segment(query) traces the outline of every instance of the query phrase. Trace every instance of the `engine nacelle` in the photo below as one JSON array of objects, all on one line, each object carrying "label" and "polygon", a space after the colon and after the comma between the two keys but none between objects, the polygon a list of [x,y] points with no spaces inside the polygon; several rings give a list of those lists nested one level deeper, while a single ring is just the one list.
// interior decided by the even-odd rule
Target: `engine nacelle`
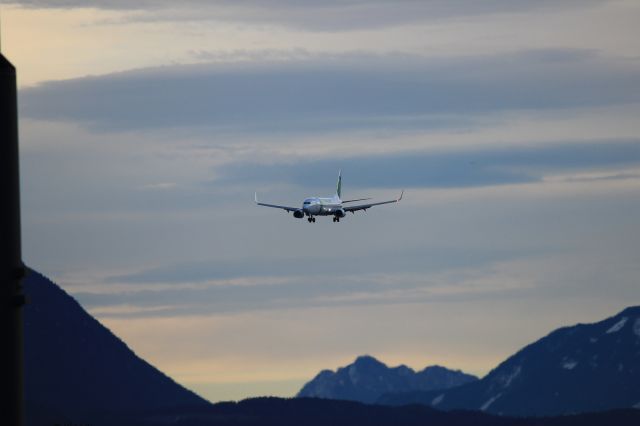
[{"label": "engine nacelle", "polygon": [[343,209],[339,209],[338,211],[337,209],[334,215],[336,217],[341,218],[345,217],[346,213]]},{"label": "engine nacelle", "polygon": [[300,210],[296,210],[293,212],[293,216],[300,219],[304,217],[304,213],[303,210],[299,209]]}]

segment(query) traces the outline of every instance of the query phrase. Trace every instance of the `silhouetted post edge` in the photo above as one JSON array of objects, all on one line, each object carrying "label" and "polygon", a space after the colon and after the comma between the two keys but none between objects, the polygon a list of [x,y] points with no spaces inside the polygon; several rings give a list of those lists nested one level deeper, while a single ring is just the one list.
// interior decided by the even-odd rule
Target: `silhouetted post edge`
[{"label": "silhouetted post edge", "polygon": [[22,291],[22,279],[26,272],[21,257],[21,237],[18,138],[16,72],[14,67],[0,52],[0,272],[0,352],[2,356],[0,367],[0,385],[2,392],[0,403],[0,423],[10,425],[24,425],[24,372],[22,307],[26,301]]}]

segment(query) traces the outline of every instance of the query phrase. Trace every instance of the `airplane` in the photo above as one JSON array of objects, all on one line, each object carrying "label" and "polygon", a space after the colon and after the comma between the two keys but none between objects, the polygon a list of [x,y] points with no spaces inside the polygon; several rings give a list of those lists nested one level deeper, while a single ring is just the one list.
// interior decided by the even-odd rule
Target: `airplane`
[{"label": "airplane", "polygon": [[342,182],[341,171],[339,171],[335,196],[328,198],[313,197],[307,198],[303,201],[302,207],[293,207],[264,203],[258,201],[257,191],[255,194],[255,203],[260,206],[263,206],[282,209],[288,212],[293,212],[293,217],[301,219],[306,215],[308,223],[315,223],[317,216],[333,216],[333,222],[340,222],[340,219],[345,217],[347,212],[355,213],[357,211],[365,211],[373,206],[385,204],[394,203],[401,201],[404,192],[403,190],[398,198],[393,200],[371,203],[349,206],[343,206],[343,204],[368,200],[372,198],[365,198],[349,200],[341,200],[341,184]]}]

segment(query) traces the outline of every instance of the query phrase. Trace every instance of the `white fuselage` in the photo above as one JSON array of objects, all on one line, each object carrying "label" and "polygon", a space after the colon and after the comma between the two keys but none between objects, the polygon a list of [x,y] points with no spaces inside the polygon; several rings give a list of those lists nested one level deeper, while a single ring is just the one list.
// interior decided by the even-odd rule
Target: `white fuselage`
[{"label": "white fuselage", "polygon": [[302,208],[303,212],[308,216],[329,216],[344,213],[342,207],[342,200],[337,196],[330,198],[311,197],[304,200]]}]

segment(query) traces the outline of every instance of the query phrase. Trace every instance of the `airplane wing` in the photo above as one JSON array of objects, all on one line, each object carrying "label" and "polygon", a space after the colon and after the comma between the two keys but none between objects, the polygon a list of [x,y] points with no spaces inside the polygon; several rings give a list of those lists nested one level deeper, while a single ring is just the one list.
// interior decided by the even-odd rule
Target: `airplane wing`
[{"label": "airplane wing", "polygon": [[342,203],[347,203],[359,201],[362,201],[372,199],[370,198],[362,198],[360,199],[344,200],[343,199]]},{"label": "airplane wing", "polygon": [[365,211],[369,208],[378,205],[393,203],[399,202],[402,198],[403,194],[404,191],[402,191],[399,198],[392,200],[380,202],[351,206],[343,207],[344,212],[350,212],[355,213],[355,211],[357,211],[361,210]]},{"label": "airplane wing", "polygon": [[263,203],[259,202],[257,196],[257,192],[255,195],[255,201],[257,205],[270,207],[275,208],[279,208],[285,210],[289,212],[300,210],[300,208],[298,207],[291,207],[278,205]]}]

